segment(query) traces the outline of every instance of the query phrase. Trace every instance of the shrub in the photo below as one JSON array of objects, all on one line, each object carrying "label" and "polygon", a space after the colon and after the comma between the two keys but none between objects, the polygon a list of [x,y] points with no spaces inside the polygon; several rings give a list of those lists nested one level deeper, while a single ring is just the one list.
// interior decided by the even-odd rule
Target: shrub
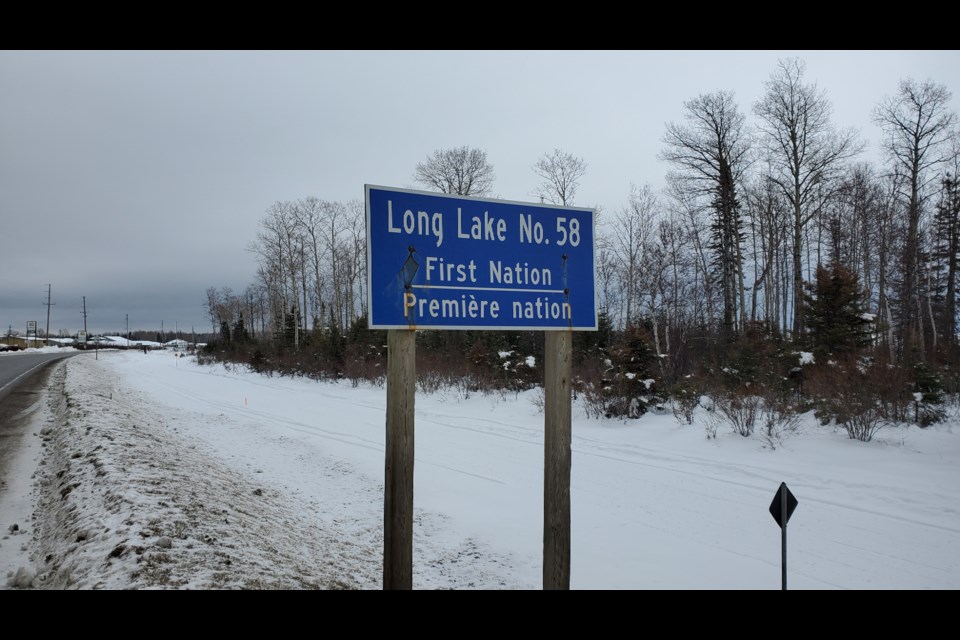
[{"label": "shrub", "polygon": [[672,400],[671,407],[674,415],[678,422],[685,424],[692,425],[694,412],[700,401],[701,391],[701,384],[692,374],[685,377],[677,384],[672,389],[670,395]]},{"label": "shrub", "polygon": [[763,399],[758,396],[741,391],[729,391],[716,394],[713,398],[715,409],[715,415],[719,416],[720,420],[729,424],[735,433],[744,437],[750,436],[754,431],[761,417],[763,405]]},{"label": "shrub", "polygon": [[711,425],[707,432],[708,438],[714,437],[719,426],[728,424],[734,433],[747,438],[758,431],[771,447],[775,447],[785,434],[791,433],[797,429],[800,415],[796,407],[781,396],[763,387],[751,387],[718,392],[712,396],[713,411],[706,421]]},{"label": "shrub", "polygon": [[765,403],[761,424],[765,440],[773,448],[781,441],[784,435],[795,432],[799,425],[800,415],[798,408],[791,405],[782,400],[768,399]]},{"label": "shrub", "polygon": [[885,422],[879,410],[876,406],[866,406],[854,411],[848,412],[840,423],[844,426],[849,438],[866,442],[870,441],[877,431],[883,426]]},{"label": "shrub", "polygon": [[258,373],[262,373],[266,369],[267,360],[265,354],[259,349],[255,349],[249,360],[249,365],[252,370]]},{"label": "shrub", "polygon": [[905,381],[898,368],[885,365],[877,365],[861,359],[849,358],[842,362],[821,364],[812,369],[807,386],[814,398],[818,418],[825,424],[832,420],[844,427],[850,438],[866,442],[884,425],[903,415],[909,395],[905,391]]}]

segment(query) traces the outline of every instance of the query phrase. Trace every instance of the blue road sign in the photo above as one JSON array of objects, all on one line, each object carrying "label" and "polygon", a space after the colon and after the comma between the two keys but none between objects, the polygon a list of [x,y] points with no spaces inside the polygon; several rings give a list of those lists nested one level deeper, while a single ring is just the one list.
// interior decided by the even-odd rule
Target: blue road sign
[{"label": "blue road sign", "polygon": [[370,328],[383,329],[430,328],[447,329],[596,330],[594,210],[588,209],[467,197],[366,185],[366,221]]}]

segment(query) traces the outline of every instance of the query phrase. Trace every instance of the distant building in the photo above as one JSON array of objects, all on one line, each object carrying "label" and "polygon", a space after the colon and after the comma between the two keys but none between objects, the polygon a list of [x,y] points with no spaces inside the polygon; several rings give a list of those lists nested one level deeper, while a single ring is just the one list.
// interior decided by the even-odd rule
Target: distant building
[{"label": "distant building", "polygon": [[0,344],[6,345],[8,348],[7,350],[27,349],[27,343],[25,338],[15,335],[9,335],[7,336],[0,337]]}]

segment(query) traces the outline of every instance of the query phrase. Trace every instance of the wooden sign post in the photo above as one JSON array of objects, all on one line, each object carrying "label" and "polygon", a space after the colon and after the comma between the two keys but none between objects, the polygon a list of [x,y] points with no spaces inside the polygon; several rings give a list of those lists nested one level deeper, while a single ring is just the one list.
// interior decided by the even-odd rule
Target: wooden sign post
[{"label": "wooden sign post", "polygon": [[543,589],[570,589],[572,332],[597,330],[594,209],[469,197],[366,185],[367,277],[369,328],[388,330],[388,351],[384,507],[384,589],[412,589],[415,355],[416,329],[545,331]]},{"label": "wooden sign post", "polygon": [[386,421],[383,589],[412,589],[412,571],[414,452],[415,355],[415,330],[389,330],[387,336],[387,356],[388,360]]},{"label": "wooden sign post", "polygon": [[547,331],[545,336],[544,421],[544,503],[543,546],[543,590],[568,590],[570,585],[570,485],[571,463],[571,410],[572,332],[560,331]]}]

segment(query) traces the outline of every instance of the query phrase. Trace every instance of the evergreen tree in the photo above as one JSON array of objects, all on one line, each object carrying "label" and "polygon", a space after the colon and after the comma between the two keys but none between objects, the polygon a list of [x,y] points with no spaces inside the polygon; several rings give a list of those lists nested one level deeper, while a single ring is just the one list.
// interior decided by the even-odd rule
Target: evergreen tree
[{"label": "evergreen tree", "polygon": [[807,292],[804,296],[804,315],[809,333],[808,342],[815,354],[838,356],[851,353],[870,343],[869,327],[871,321],[865,312],[865,295],[860,286],[858,276],[838,263],[828,267],[817,265],[815,286],[805,285]]},{"label": "evergreen tree", "polygon": [[229,345],[231,342],[231,334],[228,322],[226,320],[222,320],[221,323],[220,334],[222,342],[226,345]]},{"label": "evergreen tree", "polygon": [[294,305],[291,309],[290,313],[284,314],[283,344],[290,346],[294,345],[296,341],[296,333],[297,329],[296,324],[296,306]]},{"label": "evergreen tree", "polygon": [[[345,354],[350,354],[351,358],[364,360],[377,357],[384,352],[387,339],[386,331],[369,329],[367,315],[363,314],[355,319],[351,324],[345,338],[346,342]],[[440,333],[436,331],[426,331],[417,333],[418,344],[422,336]]]},{"label": "evergreen tree", "polygon": [[240,312],[238,321],[237,321],[234,326],[232,338],[234,343],[241,344],[246,344],[249,340],[249,335],[245,327],[245,325],[242,312]]},{"label": "evergreen tree", "polygon": [[742,287],[741,247],[743,236],[741,228],[740,203],[736,196],[734,176],[728,163],[721,157],[718,185],[714,187],[714,195],[712,206],[716,214],[711,225],[712,235],[709,247],[714,253],[713,263],[723,296],[723,329],[725,337],[730,338],[736,333],[738,309],[738,293]]},{"label": "evergreen tree", "polygon": [[333,368],[340,369],[343,367],[346,350],[346,340],[340,329],[332,309],[330,309],[328,325],[325,338],[323,342],[323,354],[326,360]]},{"label": "evergreen tree", "polygon": [[366,313],[355,319],[351,324],[348,330],[347,340],[350,345],[358,345],[367,346],[373,344],[380,344],[385,342],[386,339],[384,331],[371,331],[368,326],[368,319]]},{"label": "evergreen tree", "polygon": [[956,344],[957,325],[956,327],[957,298],[956,285],[960,254],[960,182],[948,172],[941,182],[941,189],[934,220],[934,245],[933,266],[934,274],[931,295],[938,312],[938,330],[942,333],[949,344]]},{"label": "evergreen tree", "polygon": [[573,351],[574,361],[579,364],[590,358],[606,354],[610,344],[613,325],[609,314],[606,309],[601,309],[598,313],[598,328],[597,332],[587,331],[579,331],[574,333]]},{"label": "evergreen tree", "polygon": [[652,345],[649,321],[642,321],[642,324],[629,326],[619,334],[609,347],[610,368],[606,372],[608,377],[604,380],[601,394],[606,417],[622,417],[637,418],[645,413],[650,394],[657,392],[656,385],[647,382],[655,378],[653,373],[656,358]]}]

